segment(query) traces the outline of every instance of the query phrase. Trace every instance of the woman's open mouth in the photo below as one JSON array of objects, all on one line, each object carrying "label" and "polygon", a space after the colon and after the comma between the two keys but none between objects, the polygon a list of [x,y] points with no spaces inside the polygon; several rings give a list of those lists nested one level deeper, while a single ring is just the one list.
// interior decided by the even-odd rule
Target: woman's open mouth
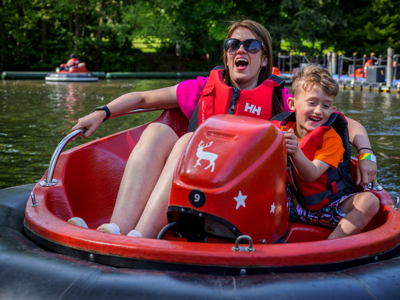
[{"label": "woman's open mouth", "polygon": [[247,59],[243,58],[237,58],[235,61],[235,65],[237,70],[244,70],[248,65],[249,64]]}]

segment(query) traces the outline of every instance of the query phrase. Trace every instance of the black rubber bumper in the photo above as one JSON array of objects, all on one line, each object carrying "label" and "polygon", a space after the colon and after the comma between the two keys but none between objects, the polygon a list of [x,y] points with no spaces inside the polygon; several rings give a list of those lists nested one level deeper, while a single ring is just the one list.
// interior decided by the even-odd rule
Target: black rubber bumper
[{"label": "black rubber bumper", "polygon": [[0,190],[0,299],[165,299],[335,299],[397,299],[400,294],[400,258],[370,264],[338,272],[318,273],[293,273],[246,276],[214,276],[166,271],[148,271],[110,267],[46,251],[37,246],[23,234],[23,224],[25,205],[33,185]]}]

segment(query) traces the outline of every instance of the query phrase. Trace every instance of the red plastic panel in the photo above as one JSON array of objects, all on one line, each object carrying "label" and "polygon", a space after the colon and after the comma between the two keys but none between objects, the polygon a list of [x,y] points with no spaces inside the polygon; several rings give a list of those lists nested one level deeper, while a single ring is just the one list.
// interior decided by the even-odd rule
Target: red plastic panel
[{"label": "red plastic panel", "polygon": [[[243,234],[250,235],[255,243],[270,243],[275,241],[284,234],[288,226],[289,216],[286,191],[286,158],[283,134],[268,121],[246,117],[227,115],[219,115],[207,119],[195,132],[176,170],[171,193],[170,205],[189,208],[221,218],[229,222]],[[204,203],[190,198],[196,196],[196,190],[200,190],[204,195]]]},{"label": "red plastic panel", "polygon": [[298,223],[290,222],[289,229],[285,241],[288,243],[311,242],[313,241],[324,240],[329,236],[333,229],[331,229],[324,227],[308,225]]}]

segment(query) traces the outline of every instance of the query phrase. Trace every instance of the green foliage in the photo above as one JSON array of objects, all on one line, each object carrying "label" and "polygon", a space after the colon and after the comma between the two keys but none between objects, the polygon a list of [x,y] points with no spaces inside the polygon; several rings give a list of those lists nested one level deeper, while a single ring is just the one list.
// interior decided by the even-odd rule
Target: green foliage
[{"label": "green foliage", "polygon": [[372,18],[365,24],[364,28],[366,35],[366,40],[364,44],[366,50],[373,52],[373,51],[384,54],[386,53],[388,47],[391,46],[399,51],[400,47],[400,1],[377,0],[373,0],[371,4],[371,13]]},{"label": "green foliage", "polygon": [[326,48],[330,47],[332,42],[328,37],[332,33],[347,25],[346,24],[339,1],[302,0],[284,0],[281,4],[281,14],[283,18],[283,30],[285,33],[284,40],[290,42],[292,52],[305,52],[310,57],[317,55],[321,55]]},{"label": "green foliage", "polygon": [[[222,43],[225,37],[228,21],[237,18],[248,18],[260,22],[269,30],[272,38],[275,58],[278,52],[287,53],[306,53],[308,57],[320,55],[330,49],[343,52],[347,57],[356,51],[359,56],[373,52],[385,56],[388,46],[394,47],[396,53],[400,53],[400,0],[355,0],[351,1],[329,0],[218,0],[46,0],[2,0],[0,4],[0,71],[9,70],[50,70],[67,61],[70,53],[75,53],[80,60],[85,62],[90,70],[102,71],[207,70],[221,63]],[[133,46],[137,40],[144,40],[145,44],[156,51],[156,56],[144,54]]]}]

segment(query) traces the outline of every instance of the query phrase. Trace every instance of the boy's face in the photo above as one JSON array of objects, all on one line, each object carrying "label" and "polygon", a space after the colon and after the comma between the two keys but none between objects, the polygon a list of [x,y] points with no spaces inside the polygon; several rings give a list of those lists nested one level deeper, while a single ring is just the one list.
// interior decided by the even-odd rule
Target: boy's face
[{"label": "boy's face", "polygon": [[302,90],[296,98],[290,97],[288,101],[289,108],[293,111],[295,111],[296,119],[296,135],[300,138],[304,138],[306,135],[327,122],[331,114],[336,111],[336,107],[333,105],[335,97],[328,95],[318,86],[314,86],[309,92]]}]

